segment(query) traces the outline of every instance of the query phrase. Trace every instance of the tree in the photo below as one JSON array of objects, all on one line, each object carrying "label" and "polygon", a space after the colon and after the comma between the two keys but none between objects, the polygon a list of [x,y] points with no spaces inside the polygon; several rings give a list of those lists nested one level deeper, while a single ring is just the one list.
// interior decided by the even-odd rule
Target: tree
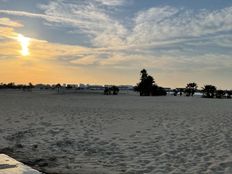
[{"label": "tree", "polygon": [[140,96],[149,96],[151,95],[152,87],[155,82],[153,77],[148,75],[146,70],[145,69],[141,70],[140,75],[141,73],[140,84],[139,82],[135,88],[136,91],[139,92],[140,92]]},{"label": "tree", "polygon": [[16,89],[16,86],[14,82],[12,82],[7,84],[6,83],[6,88],[11,89]]},{"label": "tree", "polygon": [[193,83],[188,83],[185,89],[186,96],[193,96],[196,91],[198,86],[197,85],[194,81]]},{"label": "tree", "polygon": [[153,96],[162,95],[166,95],[166,91],[162,88],[155,84],[155,81],[153,77],[149,75],[148,74],[146,70],[144,68],[143,71],[142,69],[140,73],[141,75],[140,81],[134,88],[134,90],[140,93],[140,96]]},{"label": "tree", "polygon": [[217,90],[216,93],[216,98],[221,98],[225,97],[226,92],[223,90]]},{"label": "tree", "polygon": [[57,92],[60,93],[61,85],[61,83],[60,85],[59,83],[54,86],[57,88]]},{"label": "tree", "polygon": [[202,92],[203,90],[203,97],[208,98],[214,98],[217,88],[215,86],[211,85],[206,85],[204,86]]},{"label": "tree", "polygon": [[73,89],[73,86],[68,84],[66,87],[66,89],[70,90]]},{"label": "tree", "polygon": [[118,95],[119,91],[119,88],[116,86],[112,86],[111,89],[113,93],[113,95]]},{"label": "tree", "polygon": [[32,91],[32,88],[34,88],[34,85],[30,82],[28,85],[28,90],[31,91]]},{"label": "tree", "polygon": [[157,85],[153,85],[152,88],[152,96],[166,96],[167,94],[166,90],[164,88],[160,87]]},{"label": "tree", "polygon": [[114,95],[118,95],[119,91],[119,88],[117,86],[113,86],[111,87],[105,87],[104,91],[104,95],[109,95],[113,94]]},{"label": "tree", "polygon": [[232,91],[226,91],[227,97],[227,98],[231,98],[232,94]]},{"label": "tree", "polygon": [[110,95],[110,89],[107,87],[105,87],[104,91],[104,95]]}]

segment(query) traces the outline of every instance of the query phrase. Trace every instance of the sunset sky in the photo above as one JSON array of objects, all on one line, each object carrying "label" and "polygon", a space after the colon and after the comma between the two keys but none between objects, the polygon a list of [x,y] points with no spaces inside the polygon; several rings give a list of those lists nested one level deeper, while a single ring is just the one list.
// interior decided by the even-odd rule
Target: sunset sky
[{"label": "sunset sky", "polygon": [[129,84],[134,85],[138,82],[140,69],[145,68],[153,76],[158,84],[165,87],[183,87],[189,82],[196,82],[200,87],[206,84],[211,84],[224,89],[232,89],[232,0],[226,0],[38,0],[0,0],[0,82],[33,83],[79,83],[102,84]]}]

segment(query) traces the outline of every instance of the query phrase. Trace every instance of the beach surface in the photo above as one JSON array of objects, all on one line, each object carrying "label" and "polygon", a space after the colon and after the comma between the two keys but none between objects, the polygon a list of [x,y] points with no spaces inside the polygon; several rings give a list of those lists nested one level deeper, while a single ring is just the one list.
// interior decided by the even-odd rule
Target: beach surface
[{"label": "beach surface", "polygon": [[14,91],[2,91],[0,93],[0,153],[6,154],[42,172],[50,174],[181,174],[232,174],[232,100],[224,99],[205,99],[198,97],[176,97],[172,96],[160,97],[140,97],[136,95],[125,94],[117,96],[105,96],[99,93],[80,93],[58,94],[54,91],[43,92],[35,91],[30,92]]}]

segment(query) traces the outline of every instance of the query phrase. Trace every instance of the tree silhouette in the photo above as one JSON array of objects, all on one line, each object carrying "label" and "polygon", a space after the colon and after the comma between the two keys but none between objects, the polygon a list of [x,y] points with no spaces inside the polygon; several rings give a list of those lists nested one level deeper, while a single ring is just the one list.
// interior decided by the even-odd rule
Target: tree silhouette
[{"label": "tree silhouette", "polygon": [[110,95],[110,91],[109,87],[105,87],[104,91],[104,95]]},{"label": "tree silhouette", "polygon": [[216,93],[216,98],[224,98],[226,93],[224,90],[217,90]]},{"label": "tree silhouette", "polygon": [[117,86],[113,86],[111,87],[105,87],[104,91],[104,95],[109,95],[113,94],[114,95],[118,95],[119,91],[119,88]]},{"label": "tree silhouette", "polygon": [[154,96],[166,96],[167,94],[167,93],[164,88],[160,87],[159,86],[154,84],[152,87],[152,90],[151,95]]},{"label": "tree silhouette", "polygon": [[61,86],[62,85],[58,83],[58,84],[55,85],[55,88],[57,88],[57,92],[60,93]]},{"label": "tree silhouette", "polygon": [[208,98],[214,98],[217,88],[215,86],[211,85],[206,85],[204,86],[202,92],[203,90],[203,97]]},{"label": "tree silhouette", "polygon": [[226,91],[227,97],[228,98],[230,99],[232,95],[232,91]]},{"label": "tree silhouette", "polygon": [[116,86],[112,86],[111,89],[113,93],[113,95],[118,95],[119,91],[119,88]]},{"label": "tree silhouette", "polygon": [[194,81],[193,83],[188,83],[185,89],[186,96],[193,96],[196,91],[198,86],[197,85]]},{"label": "tree silhouette", "polygon": [[30,82],[28,85],[28,90],[31,91],[32,91],[32,88],[34,88],[34,85]]},{"label": "tree silhouette", "polygon": [[148,74],[146,70],[144,68],[143,71],[142,69],[140,73],[141,75],[140,82],[135,86],[134,90],[140,93],[140,96],[151,96],[166,95],[166,91],[161,87],[159,87],[159,86],[155,84],[155,81],[153,77],[149,75]]},{"label": "tree silhouette", "polygon": [[153,77],[148,75],[146,70],[144,68],[142,71],[141,69],[140,75],[141,73],[140,84],[139,82],[135,88],[136,91],[140,93],[140,96],[149,96],[151,95],[152,87],[155,82]]},{"label": "tree silhouette", "polygon": [[9,89],[16,89],[17,88],[14,82],[12,82],[5,85],[5,87]]}]

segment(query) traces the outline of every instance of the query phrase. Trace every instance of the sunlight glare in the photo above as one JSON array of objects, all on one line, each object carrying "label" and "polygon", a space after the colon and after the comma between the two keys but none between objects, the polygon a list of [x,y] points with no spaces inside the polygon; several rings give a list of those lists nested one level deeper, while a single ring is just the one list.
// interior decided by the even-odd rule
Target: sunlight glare
[{"label": "sunlight glare", "polygon": [[30,38],[28,38],[22,35],[23,34],[18,34],[18,38],[17,39],[20,43],[21,47],[21,51],[20,51],[23,57],[24,56],[28,56],[30,54],[29,51],[29,47],[28,49],[29,46]]}]

